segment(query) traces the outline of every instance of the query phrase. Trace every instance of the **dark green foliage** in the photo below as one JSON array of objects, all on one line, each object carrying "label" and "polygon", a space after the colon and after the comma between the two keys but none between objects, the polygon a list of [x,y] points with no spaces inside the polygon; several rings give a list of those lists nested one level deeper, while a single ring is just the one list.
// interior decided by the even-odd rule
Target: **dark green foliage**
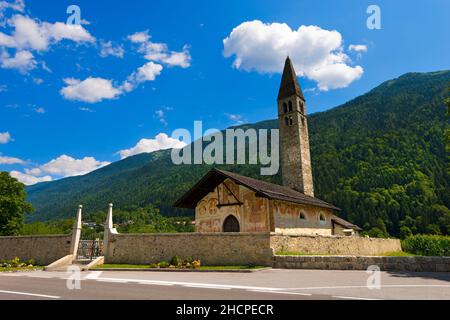
[{"label": "dark green foliage", "polygon": [[[343,209],[340,216],[364,228],[365,232],[373,236],[404,236],[421,233],[450,234],[450,210],[449,167],[445,141],[450,141],[450,132],[446,131],[448,120],[444,103],[450,81],[450,70],[430,73],[410,73],[384,83],[370,92],[334,109],[310,116],[309,127],[316,196]],[[42,183],[28,188],[29,198],[38,211],[29,219],[44,220],[73,216],[78,204],[84,204],[86,208],[94,212],[104,209],[109,202],[114,202],[115,207],[126,212],[152,204],[166,216],[192,216],[193,212],[173,208],[172,204],[212,167],[205,165],[191,165],[173,166],[170,157],[170,151],[161,151],[150,154],[143,154],[120,161],[82,177],[73,177],[49,183]],[[217,166],[227,170],[277,183],[281,182],[280,176],[268,177],[259,177],[259,165]],[[277,128],[277,121],[270,120],[255,124],[242,126],[242,128]],[[447,143],[447,153],[450,148]]]},{"label": "dark green foliage", "polygon": [[67,234],[71,233],[74,221],[73,219],[67,219],[65,220],[55,220],[43,222],[37,221],[38,222],[28,223],[24,224],[20,232],[20,235],[34,235],[57,234]]},{"label": "dark green foliage", "polygon": [[[191,232],[195,231],[192,222],[192,218],[184,217],[165,217],[160,214],[158,209],[151,206],[128,211],[115,210],[114,215],[114,225],[118,227],[118,231],[122,233],[162,233]],[[43,222],[37,221],[24,224],[19,235],[57,234],[69,234],[72,230],[74,219],[67,219],[65,220],[55,220]],[[82,239],[88,239],[103,238],[103,224],[106,218],[106,212],[99,211],[92,213],[87,213],[83,215],[83,222],[95,222],[96,226],[92,227],[83,226],[82,231]]]},{"label": "dark green foliage", "polygon": [[0,236],[11,236],[18,235],[23,225],[25,214],[32,211],[32,205],[26,201],[26,197],[25,186],[14,178],[13,178],[6,172],[0,172]]},{"label": "dark green foliage", "polygon": [[450,256],[450,236],[426,235],[415,235],[410,237],[409,237],[402,241],[402,250],[406,252],[412,253],[417,255],[430,256]]}]

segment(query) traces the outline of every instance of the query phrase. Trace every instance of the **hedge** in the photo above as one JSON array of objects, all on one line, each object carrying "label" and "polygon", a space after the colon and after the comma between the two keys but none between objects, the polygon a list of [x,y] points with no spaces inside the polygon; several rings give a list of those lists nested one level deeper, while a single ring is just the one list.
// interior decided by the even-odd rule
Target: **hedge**
[{"label": "hedge", "polygon": [[430,235],[414,235],[407,238],[401,242],[403,251],[418,255],[429,256],[450,256],[450,236]]}]

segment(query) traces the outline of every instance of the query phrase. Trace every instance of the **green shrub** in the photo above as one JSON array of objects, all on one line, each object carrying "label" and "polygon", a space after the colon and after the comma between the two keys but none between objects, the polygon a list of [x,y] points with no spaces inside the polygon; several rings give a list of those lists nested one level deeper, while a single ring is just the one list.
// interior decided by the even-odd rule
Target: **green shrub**
[{"label": "green shrub", "polygon": [[406,238],[405,240],[402,240],[402,247],[403,251],[411,253],[418,255],[429,256],[450,256],[450,236],[428,235],[415,235]]},{"label": "green shrub", "polygon": [[168,268],[170,267],[170,263],[166,261],[162,261],[158,263],[159,267],[162,268]]},{"label": "green shrub", "polygon": [[177,267],[181,266],[183,262],[181,258],[177,256],[175,256],[171,259],[170,264],[172,265],[176,267]]}]

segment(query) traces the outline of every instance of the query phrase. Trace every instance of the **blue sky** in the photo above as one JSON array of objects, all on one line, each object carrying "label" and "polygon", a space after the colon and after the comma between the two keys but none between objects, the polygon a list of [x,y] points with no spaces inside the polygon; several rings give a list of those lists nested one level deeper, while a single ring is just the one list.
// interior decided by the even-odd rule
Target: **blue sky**
[{"label": "blue sky", "polygon": [[[366,92],[382,82],[410,71],[422,72],[449,69],[450,42],[448,38],[450,2],[444,0],[418,1],[263,1],[105,1],[0,0],[0,170],[8,171],[27,184],[84,173],[132,154],[177,145],[169,137],[176,128],[193,129],[193,120],[203,120],[203,128],[225,128],[236,123],[260,121],[276,117],[276,98],[284,56],[289,53],[294,63],[306,98],[309,113],[327,110]],[[371,30],[366,27],[367,7],[375,3],[381,10],[381,30]],[[77,4],[81,10],[81,26],[66,26],[67,6]]]}]

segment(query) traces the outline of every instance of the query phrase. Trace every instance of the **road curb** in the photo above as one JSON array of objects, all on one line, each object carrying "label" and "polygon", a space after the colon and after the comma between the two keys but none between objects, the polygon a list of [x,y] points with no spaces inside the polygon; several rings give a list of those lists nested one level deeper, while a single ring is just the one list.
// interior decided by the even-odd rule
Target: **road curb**
[{"label": "road curb", "polygon": [[91,271],[134,271],[157,272],[214,272],[225,273],[223,272],[230,273],[251,273],[268,270],[273,268],[268,267],[266,268],[255,269],[251,269],[245,270],[247,269],[238,270],[240,269],[230,269],[210,270],[188,269],[177,269],[149,268],[145,268],[141,269],[137,268],[93,268],[88,270]]}]

